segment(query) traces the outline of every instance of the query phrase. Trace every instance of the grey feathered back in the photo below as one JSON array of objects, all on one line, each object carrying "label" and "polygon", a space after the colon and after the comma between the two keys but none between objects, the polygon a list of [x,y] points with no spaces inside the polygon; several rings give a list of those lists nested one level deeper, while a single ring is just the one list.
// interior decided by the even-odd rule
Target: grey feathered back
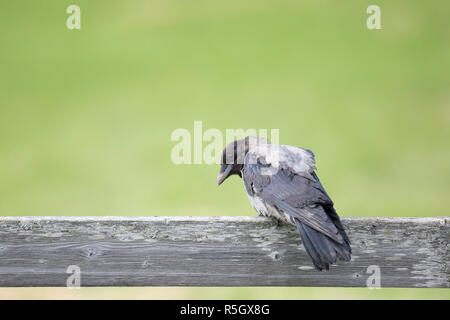
[{"label": "grey feathered back", "polygon": [[334,208],[334,204],[323,187],[314,171],[316,169],[314,154],[309,150],[290,146],[265,144],[250,149],[245,157],[242,176],[246,190],[255,209],[264,215],[275,215],[297,226],[306,249],[317,269],[328,269],[330,263],[335,263],[337,259],[349,261],[351,253],[350,243],[347,235]]}]

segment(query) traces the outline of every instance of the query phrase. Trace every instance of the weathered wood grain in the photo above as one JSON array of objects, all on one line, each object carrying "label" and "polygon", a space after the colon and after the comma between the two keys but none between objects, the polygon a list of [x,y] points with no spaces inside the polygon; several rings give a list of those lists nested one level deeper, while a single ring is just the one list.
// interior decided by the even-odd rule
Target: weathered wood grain
[{"label": "weathered wood grain", "polygon": [[353,255],[350,263],[333,266],[328,273],[314,271],[295,228],[288,225],[279,225],[271,219],[260,217],[0,217],[0,286],[65,286],[68,275],[66,271],[69,265],[78,265],[81,270],[81,286],[309,286],[364,287],[369,276],[366,269],[373,264],[381,268],[381,287],[449,287],[449,218],[344,218],[343,222],[352,241]]}]

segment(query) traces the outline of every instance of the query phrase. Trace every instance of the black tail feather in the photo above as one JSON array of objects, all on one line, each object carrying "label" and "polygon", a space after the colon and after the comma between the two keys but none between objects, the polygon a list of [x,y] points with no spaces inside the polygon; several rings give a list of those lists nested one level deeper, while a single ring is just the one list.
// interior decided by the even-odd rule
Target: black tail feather
[{"label": "black tail feather", "polygon": [[336,227],[337,228],[344,239],[344,240],[348,246],[348,250],[350,251],[351,254],[350,241],[346,233],[338,215],[334,208],[331,206],[326,206],[324,208],[328,215],[331,219]]},{"label": "black tail feather", "polygon": [[295,221],[305,248],[313,263],[316,269],[320,271],[324,269],[329,271],[329,265],[335,263],[337,259],[346,261],[350,261],[351,257],[351,249],[348,241],[346,235],[342,244],[338,243],[327,236],[301,222],[295,219]]}]

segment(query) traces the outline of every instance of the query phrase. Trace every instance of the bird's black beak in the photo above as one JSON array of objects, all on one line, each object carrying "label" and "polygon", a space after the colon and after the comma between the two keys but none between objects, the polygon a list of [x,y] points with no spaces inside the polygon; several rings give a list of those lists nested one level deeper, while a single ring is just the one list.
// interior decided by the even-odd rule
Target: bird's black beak
[{"label": "bird's black beak", "polygon": [[231,174],[233,169],[233,165],[231,164],[222,164],[220,170],[219,174],[217,178],[217,185],[220,186],[222,182],[226,180]]}]

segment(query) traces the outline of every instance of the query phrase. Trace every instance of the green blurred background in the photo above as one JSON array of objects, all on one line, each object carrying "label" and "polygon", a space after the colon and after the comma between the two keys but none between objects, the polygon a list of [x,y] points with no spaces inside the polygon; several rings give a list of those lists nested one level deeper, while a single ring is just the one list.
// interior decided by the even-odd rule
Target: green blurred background
[{"label": "green blurred background", "polygon": [[[218,165],[175,165],[169,160],[174,143],[170,139],[171,132],[179,127],[193,130],[193,120],[202,120],[204,128],[280,129],[280,143],[305,147],[315,151],[319,175],[341,216],[448,216],[450,177],[450,27],[450,2],[413,0],[388,1],[217,0],[74,0],[0,1],[0,215],[254,215],[240,179],[232,178],[219,189],[215,186]],[[252,288],[85,288],[75,291],[64,289],[11,289],[0,289],[0,298],[271,298],[450,298],[450,290],[426,289]],[[380,5],[382,30],[368,30],[366,8],[371,4]],[[75,3],[81,7],[81,30],[68,30],[66,8]]]}]

